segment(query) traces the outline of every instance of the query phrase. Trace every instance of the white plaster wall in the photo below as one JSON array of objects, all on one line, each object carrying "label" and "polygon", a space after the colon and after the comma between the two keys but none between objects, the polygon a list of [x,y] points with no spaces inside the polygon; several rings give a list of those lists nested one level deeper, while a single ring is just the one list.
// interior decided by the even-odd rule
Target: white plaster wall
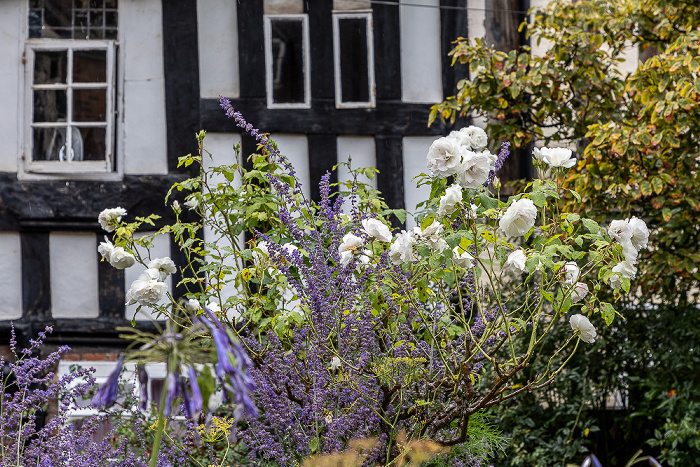
[{"label": "white plaster wall", "polygon": [[[419,188],[416,187],[416,181],[412,178],[423,173],[427,173],[426,158],[429,147],[436,138],[431,136],[422,136],[418,137],[403,137],[403,144],[404,193],[405,208],[409,214],[416,212],[416,205],[420,202],[427,200],[430,194],[430,186],[426,185]],[[408,229],[416,225],[415,221],[411,215],[409,215],[406,222]]]},{"label": "white plaster wall", "polygon": [[401,39],[400,43],[401,57],[402,87],[402,98],[403,102],[424,103],[435,103],[442,100],[440,24],[439,0],[402,0],[400,8],[400,25]]},{"label": "white plaster wall", "polygon": [[237,3],[230,0],[200,0],[197,2],[200,92],[202,98],[216,98],[220,95],[232,98],[240,96],[239,82],[238,43],[237,20]]},{"label": "white plaster wall", "polygon": [[295,169],[297,177],[302,185],[302,191],[308,199],[310,196],[310,183],[318,184],[320,180],[310,180],[310,175],[308,155],[308,143],[306,135],[284,134],[272,135],[272,139],[277,143],[277,147],[283,155],[287,157]]},{"label": "white plaster wall", "polygon": [[51,315],[55,318],[94,318],[99,316],[99,302],[98,289],[99,285],[98,266],[97,239],[93,233],[60,232],[51,232],[49,239],[51,290]]},{"label": "white plaster wall", "polygon": [[468,38],[472,41],[476,38],[484,38],[486,33],[485,22],[485,16],[486,0],[468,0],[467,5],[469,9],[468,12]]},{"label": "white plaster wall", "polygon": [[[346,162],[351,158],[351,164],[353,169],[365,167],[376,167],[376,148],[374,138],[370,136],[337,136],[337,163]],[[347,166],[338,166],[337,173],[339,182],[345,182],[352,181],[352,177]],[[377,175],[371,180],[363,176],[358,178],[358,182],[368,183],[376,189],[377,185]],[[350,214],[352,204],[348,196],[346,197],[343,204],[343,213]],[[347,190],[343,186],[342,190]]]},{"label": "white plaster wall", "polygon": [[303,0],[264,0],[264,14],[299,14],[304,13]]},{"label": "white plaster wall", "polygon": [[[148,251],[144,248],[138,248],[139,253],[146,263],[157,258],[170,257],[170,238],[165,235],[159,235],[153,239],[153,245],[150,250],[150,256]],[[136,315],[138,304],[125,306],[125,315],[127,320],[132,320],[135,314],[137,321],[147,321],[151,318],[156,318],[151,307],[143,306],[140,312]],[[136,264],[125,270],[125,286],[127,291],[133,282],[144,272],[146,268],[137,262]],[[169,292],[172,292],[173,285],[171,275],[164,281],[167,283]],[[169,299],[165,293],[159,304],[167,304]],[[135,237],[151,235],[155,232],[144,232]]]},{"label": "white plaster wall", "polygon": [[120,69],[123,77],[122,105],[119,129],[121,136],[119,140],[123,153],[124,174],[167,174],[167,157],[162,35],[162,15],[161,0],[121,0],[119,12]]},{"label": "white plaster wall", "polygon": [[22,285],[21,262],[21,249],[20,236],[18,232],[0,232],[0,271],[0,287],[3,293],[2,301],[0,299],[0,320],[16,319],[21,317],[22,313]]},{"label": "white plaster wall", "polygon": [[21,74],[23,70],[21,62],[21,46],[24,36],[22,26],[25,22],[23,16],[24,9],[21,1],[0,1],[0,47],[2,59],[0,65],[0,124],[0,172],[17,172],[18,160],[18,153],[20,149],[21,119],[17,117],[20,115],[20,97]]}]

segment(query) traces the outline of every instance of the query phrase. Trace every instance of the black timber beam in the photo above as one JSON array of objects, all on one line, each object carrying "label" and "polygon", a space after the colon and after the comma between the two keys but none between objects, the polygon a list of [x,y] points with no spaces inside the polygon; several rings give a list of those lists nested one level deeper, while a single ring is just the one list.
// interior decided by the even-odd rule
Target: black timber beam
[{"label": "black timber beam", "polygon": [[402,94],[401,75],[400,32],[399,0],[388,0],[390,1],[372,4],[374,31],[374,55],[376,87],[376,101],[393,100],[400,102]]},{"label": "black timber beam", "polygon": [[240,96],[266,98],[265,78],[264,22],[263,1],[258,0],[254,1],[247,0],[243,2],[239,0],[237,4],[238,51],[239,65]]},{"label": "black timber beam", "polygon": [[163,32],[163,48],[167,142],[168,171],[173,172],[177,170],[178,158],[189,153],[194,153],[197,149],[195,134],[200,128],[199,109],[199,99],[200,95],[197,20],[197,0],[168,0],[162,2]]},{"label": "black timber beam", "polygon": [[[437,136],[446,133],[446,126],[439,122],[427,127],[429,108],[426,104],[410,104],[395,102],[378,103],[377,108],[364,108],[336,109],[334,100],[316,100],[312,109],[268,109],[265,99],[255,99],[240,98],[231,100],[233,107],[242,113],[246,120],[264,132],[275,133],[373,135],[382,133],[418,136]],[[201,99],[202,127],[208,131],[217,132],[240,132],[233,119],[228,118],[221,108],[217,99]]]}]

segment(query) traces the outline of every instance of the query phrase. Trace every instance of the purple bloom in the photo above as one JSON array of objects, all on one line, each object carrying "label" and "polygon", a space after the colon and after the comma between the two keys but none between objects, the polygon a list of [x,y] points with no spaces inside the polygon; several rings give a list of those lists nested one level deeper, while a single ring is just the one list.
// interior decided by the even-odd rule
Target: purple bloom
[{"label": "purple bloom", "polygon": [[145,369],[145,365],[139,364],[137,367],[137,372],[139,384],[140,392],[140,401],[139,406],[142,410],[146,410],[148,406],[148,384],[149,378],[147,373]]},{"label": "purple bloom", "polygon": [[170,415],[174,401],[179,394],[179,386],[178,382],[179,378],[179,375],[176,376],[174,372],[170,371],[168,374],[166,381],[167,387],[167,391],[165,403],[165,406],[163,410],[163,416],[167,417]]},{"label": "purple bloom", "polygon": [[189,401],[189,409],[191,416],[202,410],[203,404],[203,398],[199,386],[197,382],[196,373],[192,366],[187,367],[190,386],[191,392],[192,390],[192,395]]},{"label": "purple bloom", "polygon": [[103,384],[95,395],[92,401],[93,405],[99,408],[109,407],[115,403],[117,399],[118,391],[119,377],[122,369],[124,357],[120,355],[115,368],[110,375],[105,383]]}]

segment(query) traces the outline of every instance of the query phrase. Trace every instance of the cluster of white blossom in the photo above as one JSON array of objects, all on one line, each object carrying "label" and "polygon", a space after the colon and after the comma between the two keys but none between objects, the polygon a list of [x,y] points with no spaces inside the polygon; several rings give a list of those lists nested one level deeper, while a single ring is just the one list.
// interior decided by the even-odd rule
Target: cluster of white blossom
[{"label": "cluster of white blossom", "polygon": [[[176,267],[174,263],[169,257],[155,259],[149,262],[145,271],[131,284],[126,296],[126,305],[138,303],[142,305],[155,304],[160,301],[163,296],[168,290],[168,285],[165,281],[169,275],[176,272]],[[133,254],[118,246],[116,247],[105,236],[105,242],[101,242],[98,247],[98,251],[104,259],[117,269],[125,269],[131,267],[137,262]],[[121,217],[128,213],[125,209],[119,207],[103,210],[98,217],[98,221],[104,230],[111,233],[116,229],[121,221]]]},{"label": "cluster of white blossom", "polygon": [[438,139],[431,144],[427,156],[427,165],[433,176],[443,178],[454,176],[457,183],[464,188],[477,188],[487,181],[490,172],[494,170],[497,157],[489,152],[486,148],[488,141],[484,130],[475,126],[470,126],[457,131],[453,131],[447,136]]},{"label": "cluster of white blossom", "polygon": [[608,231],[610,237],[614,239],[622,246],[623,260],[613,267],[612,272],[615,273],[610,279],[610,283],[613,288],[621,287],[620,276],[630,279],[634,279],[637,271],[636,264],[638,253],[641,248],[646,248],[648,243],[649,231],[644,221],[633,216],[632,218],[623,220],[615,220],[611,222]]}]

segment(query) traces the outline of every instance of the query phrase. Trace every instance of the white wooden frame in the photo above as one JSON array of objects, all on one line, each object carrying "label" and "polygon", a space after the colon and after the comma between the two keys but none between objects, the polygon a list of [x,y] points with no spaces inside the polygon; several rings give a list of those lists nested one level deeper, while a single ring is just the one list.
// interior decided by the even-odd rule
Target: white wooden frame
[{"label": "white wooden frame", "polygon": [[[116,127],[115,115],[117,107],[116,70],[116,41],[94,40],[43,39],[26,39],[24,53],[25,67],[23,93],[24,112],[22,120],[24,127],[20,166],[24,178],[59,176],[63,178],[111,179],[121,177],[114,170],[116,159],[115,141]],[[70,128],[74,126],[105,128],[105,159],[101,161],[32,161],[33,147],[32,128],[52,128],[60,126]],[[33,123],[33,89],[50,89],[67,90],[67,112],[66,121],[59,124],[50,122],[40,123]],[[107,93],[105,123],[83,122],[72,122],[72,94],[74,89],[105,89]],[[35,51],[67,51],[68,62],[66,84],[47,84],[37,85],[33,84]],[[82,50],[104,50],[106,54],[106,83],[82,83],[76,84],[72,83],[73,52]],[[67,131],[67,140],[70,141],[72,131]]]},{"label": "white wooden frame", "polygon": [[[273,109],[311,108],[310,59],[310,54],[308,22],[308,15],[304,14],[271,14],[264,16],[264,35],[265,57],[265,71],[267,102],[267,107]],[[273,93],[273,81],[274,83],[273,68],[272,33],[272,20],[301,21],[302,25],[302,49],[304,81],[304,101],[296,103],[275,103]]]},{"label": "white wooden frame", "polygon": [[[333,11],[333,39],[334,61],[335,99],[336,108],[374,108],[376,103],[376,92],[374,62],[373,29],[372,12],[362,12],[352,11],[344,12]],[[340,52],[339,21],[344,19],[365,19],[367,23],[367,40],[366,45],[367,49],[369,101],[356,102],[346,101],[342,101],[342,84],[341,75]]]}]

